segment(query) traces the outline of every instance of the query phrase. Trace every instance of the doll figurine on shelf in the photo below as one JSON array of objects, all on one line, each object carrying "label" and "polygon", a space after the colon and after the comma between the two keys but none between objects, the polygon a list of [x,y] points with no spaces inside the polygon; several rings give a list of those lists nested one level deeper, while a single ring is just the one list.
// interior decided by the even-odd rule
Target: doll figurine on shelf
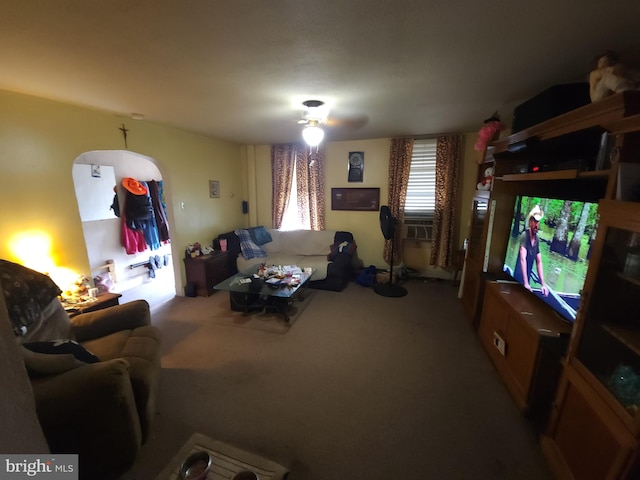
[{"label": "doll figurine on shelf", "polygon": [[[505,125],[500,120],[498,112],[495,112],[489,119],[484,120],[484,124],[478,132],[478,138],[474,146],[474,149],[479,152],[484,152],[489,142],[497,139],[499,132],[505,129]],[[482,159],[478,162],[481,163]]]},{"label": "doll figurine on shelf", "polygon": [[633,81],[629,76],[624,65],[620,63],[618,55],[612,51],[607,51],[597,57],[595,61],[595,68],[589,73],[590,95],[591,101],[594,102],[616,93],[629,90],[637,90],[636,86]]}]

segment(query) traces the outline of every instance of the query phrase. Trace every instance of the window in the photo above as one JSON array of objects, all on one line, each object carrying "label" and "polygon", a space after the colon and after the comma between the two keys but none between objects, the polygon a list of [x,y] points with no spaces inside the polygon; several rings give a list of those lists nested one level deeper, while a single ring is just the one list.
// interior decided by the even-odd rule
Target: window
[{"label": "window", "polygon": [[301,144],[273,144],[271,158],[273,182],[273,196],[272,213],[274,226],[280,229],[324,230],[324,194],[325,190],[324,171],[324,148],[313,151]]},{"label": "window", "polygon": [[298,203],[296,171],[297,163],[295,163],[291,187],[287,203],[287,206],[283,216],[282,222],[279,229],[285,231],[294,230],[310,230],[310,224],[302,219],[298,209]]},{"label": "window", "polygon": [[436,170],[436,155],[437,139],[421,139],[414,142],[405,206],[405,224],[424,224],[431,223],[434,214],[435,204]]}]

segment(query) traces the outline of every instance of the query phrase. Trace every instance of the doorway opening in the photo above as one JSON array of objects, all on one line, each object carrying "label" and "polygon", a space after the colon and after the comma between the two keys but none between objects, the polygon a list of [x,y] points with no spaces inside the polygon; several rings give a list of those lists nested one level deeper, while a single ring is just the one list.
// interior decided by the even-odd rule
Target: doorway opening
[{"label": "doorway opening", "polygon": [[[110,291],[121,294],[120,303],[142,298],[148,301],[153,309],[174,297],[176,293],[176,279],[171,241],[141,243],[134,253],[128,255],[122,242],[125,190],[121,183],[124,178],[133,178],[141,182],[154,182],[162,188],[164,183],[160,170],[153,158],[131,152],[119,151],[95,151],[85,152],[75,159],[73,166],[73,176],[92,279],[99,277],[111,284]],[[165,215],[169,218],[165,202],[161,202]],[[172,225],[173,221],[166,222]]]}]

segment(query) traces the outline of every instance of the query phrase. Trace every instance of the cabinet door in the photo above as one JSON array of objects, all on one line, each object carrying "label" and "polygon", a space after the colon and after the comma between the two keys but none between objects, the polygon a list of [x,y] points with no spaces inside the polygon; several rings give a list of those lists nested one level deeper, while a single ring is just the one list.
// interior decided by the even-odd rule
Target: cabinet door
[{"label": "cabinet door", "polygon": [[472,259],[482,264],[484,259],[485,251],[484,251],[486,236],[486,226],[489,210],[489,192],[479,193],[474,197],[472,205],[471,225],[470,225],[468,249],[467,256]]},{"label": "cabinet door", "polygon": [[480,339],[492,362],[504,380],[506,380],[512,376],[508,370],[505,358],[509,347],[507,337],[508,308],[493,288],[486,287],[482,307],[482,312],[479,323],[478,332]]},{"label": "cabinet door", "polygon": [[597,234],[597,244],[585,287],[587,303],[583,308],[579,320],[580,328],[576,345],[571,346],[577,368],[582,371],[598,392],[634,434],[640,434],[640,315],[637,308],[640,297],[640,205],[624,202],[602,201],[599,210],[601,216]]},{"label": "cabinet door", "polygon": [[185,270],[187,282],[196,284],[197,294],[200,296],[209,296],[215,291],[214,286],[230,276],[231,276],[231,263],[232,257],[229,252],[215,252],[215,253],[194,258],[185,258]]},{"label": "cabinet door", "polygon": [[207,262],[206,272],[207,280],[207,288],[210,295],[215,292],[214,286],[231,276],[231,266],[230,262],[232,258],[229,252],[216,252]]},{"label": "cabinet door", "polygon": [[524,409],[528,404],[529,391],[538,350],[539,337],[521,317],[521,313],[510,310],[507,316],[506,338],[507,342],[507,354],[505,358],[510,376],[509,388],[517,403],[520,408]]},{"label": "cabinet door", "polygon": [[558,478],[567,478],[585,480],[619,479],[636,444],[635,439],[606,404],[597,396],[586,382],[570,366],[565,370],[559,391],[555,408],[548,433],[542,438],[542,448]]},{"label": "cabinet door", "polygon": [[500,297],[495,288],[486,288],[481,320],[479,328],[481,339],[492,361],[504,380],[507,387],[520,409],[525,410],[528,405],[528,396],[538,348],[538,336],[512,307]]},{"label": "cabinet door", "polygon": [[465,263],[465,273],[462,282],[462,293],[461,300],[468,316],[472,324],[475,325],[479,318],[481,309],[483,292],[482,285],[482,273],[484,270],[484,262],[486,239],[486,231],[489,209],[489,192],[478,192],[476,196],[473,198],[471,219]]}]

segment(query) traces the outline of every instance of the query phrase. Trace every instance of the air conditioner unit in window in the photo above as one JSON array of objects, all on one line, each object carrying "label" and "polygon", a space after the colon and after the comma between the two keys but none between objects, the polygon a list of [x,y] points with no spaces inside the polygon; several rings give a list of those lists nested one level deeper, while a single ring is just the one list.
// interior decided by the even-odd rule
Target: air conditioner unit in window
[{"label": "air conditioner unit in window", "polygon": [[431,220],[423,220],[405,219],[403,232],[404,232],[403,238],[409,240],[430,242],[432,238],[432,233],[433,225]]}]

